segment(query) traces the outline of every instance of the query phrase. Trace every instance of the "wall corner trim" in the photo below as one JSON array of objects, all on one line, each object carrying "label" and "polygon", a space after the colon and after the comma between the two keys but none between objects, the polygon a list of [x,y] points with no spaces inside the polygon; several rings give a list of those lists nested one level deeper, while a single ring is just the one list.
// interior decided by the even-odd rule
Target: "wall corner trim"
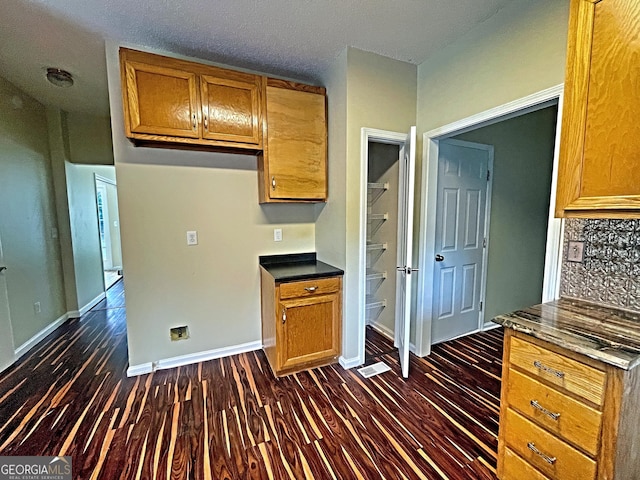
[{"label": "wall corner trim", "polygon": [[32,337],[22,345],[15,349],[15,361],[16,361],[28,352],[32,348],[56,329],[61,325],[68,319],[74,317],[70,314],[73,312],[67,312],[61,316]]},{"label": "wall corner trim", "polygon": [[253,351],[262,349],[262,341],[257,341],[232,346],[168,358],[153,362],[149,362],[131,366],[127,370],[127,376],[130,377],[151,373],[157,370],[168,369],[215,359]]},{"label": "wall corner trim", "polygon": [[338,360],[339,360],[340,365],[345,369],[350,369],[359,366],[363,364],[363,361],[358,357],[346,358],[342,356],[340,356]]}]

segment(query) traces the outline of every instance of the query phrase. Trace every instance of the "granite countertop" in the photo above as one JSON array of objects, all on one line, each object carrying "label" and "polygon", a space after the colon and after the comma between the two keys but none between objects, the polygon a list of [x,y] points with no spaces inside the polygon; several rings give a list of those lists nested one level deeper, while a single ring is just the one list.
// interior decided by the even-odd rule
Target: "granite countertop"
[{"label": "granite countertop", "polygon": [[507,328],[522,332],[569,350],[626,370],[636,367],[640,364],[640,314],[575,299],[562,298],[555,301],[537,305],[507,314],[497,316],[493,321]]},{"label": "granite countertop", "polygon": [[317,260],[316,253],[304,253],[300,254],[277,255],[259,256],[259,265],[272,275],[276,282],[282,282],[343,275],[344,271],[338,268],[323,262]]}]

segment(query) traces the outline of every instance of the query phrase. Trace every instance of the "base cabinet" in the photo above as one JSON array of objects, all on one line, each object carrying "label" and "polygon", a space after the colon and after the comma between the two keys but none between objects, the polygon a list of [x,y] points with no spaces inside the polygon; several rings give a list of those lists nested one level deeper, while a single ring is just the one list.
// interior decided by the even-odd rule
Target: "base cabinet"
[{"label": "base cabinet", "polygon": [[328,364],[335,362],[340,353],[341,333],[342,276],[287,282],[277,282],[263,268],[261,270],[263,347],[272,369],[277,376],[285,375],[310,368]]},{"label": "base cabinet", "polygon": [[498,478],[505,480],[524,478],[554,480],[635,479],[640,471],[640,453],[632,447],[637,436],[635,429],[640,419],[640,368],[625,370],[594,360],[524,334],[507,329],[505,333],[498,455]]}]

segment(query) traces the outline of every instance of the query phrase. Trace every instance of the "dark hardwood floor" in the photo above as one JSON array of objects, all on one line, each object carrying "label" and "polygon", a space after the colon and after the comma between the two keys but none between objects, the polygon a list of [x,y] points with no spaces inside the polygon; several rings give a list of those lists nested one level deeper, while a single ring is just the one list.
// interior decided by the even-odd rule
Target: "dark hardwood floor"
[{"label": "dark hardwood floor", "polygon": [[107,299],[82,318],[68,321],[0,376],[0,455],[72,455],[74,479],[338,479],[495,479],[502,342],[502,330],[494,330],[438,345],[428,358],[411,357],[411,372],[409,380],[400,378],[398,360],[389,341],[371,329],[367,334],[367,362],[385,361],[393,370],[365,380],[354,370],[346,371],[337,364],[275,380],[261,351],[253,352],[127,379],[127,355],[124,298],[121,281],[109,290]]}]

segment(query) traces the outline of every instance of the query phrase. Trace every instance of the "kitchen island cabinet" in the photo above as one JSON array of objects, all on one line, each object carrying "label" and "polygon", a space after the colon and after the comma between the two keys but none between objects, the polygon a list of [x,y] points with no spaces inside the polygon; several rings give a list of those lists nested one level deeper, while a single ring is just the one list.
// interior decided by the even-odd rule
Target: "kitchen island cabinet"
[{"label": "kitchen island cabinet", "polygon": [[562,299],[497,317],[493,320],[505,327],[498,457],[498,475],[500,479],[531,478],[568,480],[635,479],[640,471],[640,452],[634,446],[637,440],[637,426],[640,421],[640,343],[640,315],[578,300]]},{"label": "kitchen island cabinet", "polygon": [[341,350],[342,270],[316,260],[315,254],[260,256],[262,324],[263,348],[275,376],[285,375],[335,362]]}]

